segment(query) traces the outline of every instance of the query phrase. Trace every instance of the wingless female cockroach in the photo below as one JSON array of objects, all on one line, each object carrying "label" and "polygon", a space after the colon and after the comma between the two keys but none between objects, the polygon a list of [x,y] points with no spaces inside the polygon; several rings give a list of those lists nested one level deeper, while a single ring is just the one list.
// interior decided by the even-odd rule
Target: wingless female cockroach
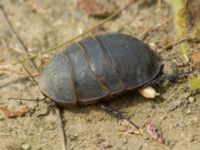
[{"label": "wingless female cockroach", "polygon": [[157,94],[154,89],[147,86],[146,85],[155,81],[161,71],[162,66],[159,57],[146,45],[134,37],[128,35],[117,33],[109,33],[105,34],[92,36],[70,45],[62,52],[56,55],[44,69],[41,75],[40,82],[39,81],[40,88],[43,94],[51,99],[61,106],[64,105],[92,104],[99,102],[111,96],[121,94],[127,91],[138,89],[145,97],[154,98]]}]

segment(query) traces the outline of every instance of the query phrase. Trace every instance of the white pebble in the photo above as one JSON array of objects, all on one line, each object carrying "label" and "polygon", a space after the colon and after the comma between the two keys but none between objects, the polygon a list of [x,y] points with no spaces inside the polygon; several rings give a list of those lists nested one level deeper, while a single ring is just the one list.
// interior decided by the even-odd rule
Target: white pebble
[{"label": "white pebble", "polygon": [[32,147],[28,144],[22,144],[21,148],[23,149],[21,150],[28,150]]},{"label": "white pebble", "polygon": [[188,99],[190,103],[194,103],[195,102],[195,98],[193,97],[189,97],[189,99]]}]

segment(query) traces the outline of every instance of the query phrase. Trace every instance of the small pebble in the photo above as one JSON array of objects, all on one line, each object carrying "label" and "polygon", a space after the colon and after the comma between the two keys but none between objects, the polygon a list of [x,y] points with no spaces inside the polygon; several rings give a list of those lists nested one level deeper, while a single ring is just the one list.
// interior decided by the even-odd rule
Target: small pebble
[{"label": "small pebble", "polygon": [[192,114],[192,112],[189,108],[186,112],[186,114]]},{"label": "small pebble", "polygon": [[190,140],[190,142],[193,142],[198,140],[198,136],[197,135],[193,135]]},{"label": "small pebble", "polygon": [[128,139],[127,138],[123,138],[125,139],[122,139],[123,144],[127,144],[128,143]]},{"label": "small pebble", "polygon": [[153,42],[149,42],[151,43],[148,43],[150,47],[150,48],[155,49],[157,49],[157,47],[155,43]]},{"label": "small pebble", "polygon": [[71,135],[70,138],[71,141],[75,141],[78,137],[78,134],[73,134],[75,135]]},{"label": "small pebble", "polygon": [[188,99],[190,103],[194,103],[195,102],[195,98],[193,97],[189,97],[189,99]]},{"label": "small pebble", "polygon": [[31,148],[32,147],[28,144],[22,144],[21,148],[23,149],[21,150],[30,150]]}]

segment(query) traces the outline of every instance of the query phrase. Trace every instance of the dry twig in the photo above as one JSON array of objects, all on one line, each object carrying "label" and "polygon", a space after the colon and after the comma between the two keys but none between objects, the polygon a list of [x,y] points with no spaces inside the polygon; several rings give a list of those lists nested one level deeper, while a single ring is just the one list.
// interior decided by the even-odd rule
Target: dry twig
[{"label": "dry twig", "polygon": [[[9,72],[12,73],[16,74],[20,76],[26,77],[27,75],[27,73],[18,71],[19,70],[15,69],[15,66],[11,65],[1,65],[0,68],[0,72],[3,73]],[[38,76],[36,74],[32,76]]]},{"label": "dry twig", "polygon": [[162,47],[161,45],[162,49],[167,49],[173,46],[174,45],[176,45],[182,42],[192,40],[198,40],[196,36],[197,35],[192,35],[194,34],[190,35],[182,36],[181,37],[174,41],[167,44],[163,46]]},{"label": "dry twig", "polygon": [[62,150],[67,150],[67,141],[64,130],[62,118],[61,111],[59,108],[56,108],[56,113],[58,117],[58,126],[61,139],[61,144]]},{"label": "dry twig", "polygon": [[[18,35],[16,31],[15,31],[13,26],[6,13],[4,9],[3,4],[0,3],[0,13],[2,17],[4,20],[4,21],[8,27],[12,35],[19,45],[20,45],[24,52],[28,53],[29,52],[27,47],[26,46],[23,42],[22,40]],[[34,61],[32,60],[31,59],[32,64],[37,71],[39,72],[39,70],[36,65]],[[24,66],[23,67],[24,69]]]},{"label": "dry twig", "polygon": [[149,28],[145,31],[139,36],[141,40],[143,40],[144,41],[147,37],[149,34],[150,33],[162,27],[168,23],[172,20],[172,17],[168,17],[168,18],[162,21],[155,26],[150,28]]}]

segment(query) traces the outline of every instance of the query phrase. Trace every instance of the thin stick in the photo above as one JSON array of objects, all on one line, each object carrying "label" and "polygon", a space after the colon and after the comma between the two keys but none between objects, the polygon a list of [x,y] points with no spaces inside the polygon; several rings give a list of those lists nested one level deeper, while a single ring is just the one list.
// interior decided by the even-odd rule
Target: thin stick
[{"label": "thin stick", "polygon": [[40,99],[38,98],[34,99],[20,98],[16,98],[10,97],[6,99],[11,100],[16,100],[29,101],[44,101],[44,100],[48,98],[46,97]]},{"label": "thin stick", "polygon": [[23,63],[20,63],[26,72],[29,76],[36,84],[36,85],[40,85],[39,84],[35,79],[33,75],[32,75],[30,71],[29,73],[29,71],[25,66]]},{"label": "thin stick", "polygon": [[174,41],[163,46],[162,47],[161,45],[162,49],[167,49],[174,45],[176,45],[182,42],[192,40],[200,40],[200,37],[199,39],[196,35],[192,34],[194,35],[187,35],[180,38]]},{"label": "thin stick", "polygon": [[163,26],[168,23],[168,22],[172,20],[172,17],[168,17],[168,18],[157,24],[156,26],[149,29],[145,31],[139,36],[141,40],[145,41],[144,40],[146,39],[150,32],[152,32]]},{"label": "thin stick", "polygon": [[[18,35],[16,31],[15,31],[13,26],[6,13],[2,4],[0,4],[0,11],[5,23],[6,23],[13,36],[17,42],[21,45],[21,47],[23,50],[24,51],[27,53],[28,53],[28,50],[26,46]],[[25,65],[21,63],[21,64],[24,69],[34,82],[38,85],[38,83],[33,76],[25,66]],[[39,70],[36,65],[34,61],[32,60],[31,59],[32,64],[37,71],[39,72]],[[19,60],[18,57],[19,56],[16,56],[18,60]]]},{"label": "thin stick", "polygon": [[59,108],[56,108],[56,113],[58,117],[58,126],[61,139],[61,149],[63,150],[67,150],[67,141],[64,130],[62,118],[61,111]]},{"label": "thin stick", "polygon": [[[0,73],[3,73],[8,72],[16,74],[20,76],[24,76],[22,77],[27,76],[27,73],[18,71],[15,66],[11,65],[0,65]],[[35,77],[39,75],[38,73],[34,74],[31,76]]]},{"label": "thin stick", "polygon": [[[20,45],[24,52],[25,51],[27,53],[29,52],[28,49],[25,44],[24,44],[22,40],[18,35],[16,31],[15,31],[13,26],[6,13],[2,4],[0,2],[0,13],[2,17],[4,20],[4,21],[8,27],[11,33],[15,39]],[[32,64],[39,73],[39,70],[36,65],[34,61],[32,60],[31,59]]]},{"label": "thin stick", "polygon": [[62,47],[67,45],[68,44],[69,44],[74,41],[77,40],[82,37],[93,31],[107,22],[118,15],[123,11],[129,8],[134,1],[135,3],[135,0],[130,0],[127,4],[117,11],[115,12],[111,15],[96,25],[91,28],[87,30],[81,34],[77,36],[75,36],[75,37],[60,44],[52,48],[50,48],[42,52],[38,53],[36,53],[28,57],[16,62],[12,63],[14,65],[21,63],[25,63],[24,62],[35,58],[39,56],[39,55],[43,55],[50,52]]}]

